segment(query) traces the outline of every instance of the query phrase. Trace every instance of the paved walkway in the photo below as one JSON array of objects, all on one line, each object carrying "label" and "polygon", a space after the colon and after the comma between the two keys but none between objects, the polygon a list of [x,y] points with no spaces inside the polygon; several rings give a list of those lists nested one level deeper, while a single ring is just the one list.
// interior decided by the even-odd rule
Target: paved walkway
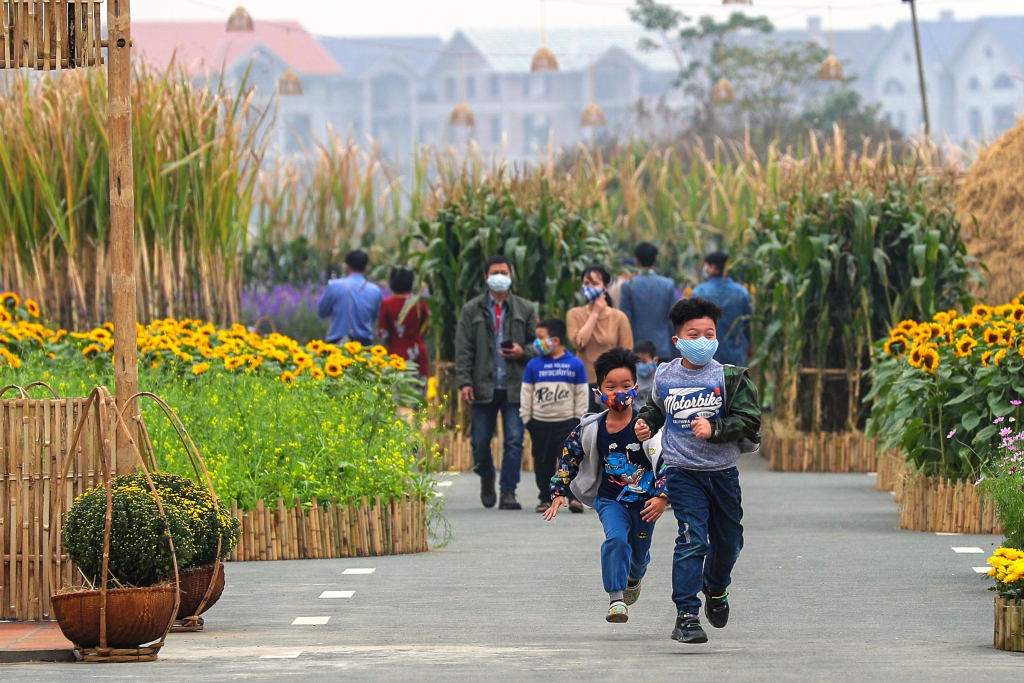
[{"label": "paved walkway", "polygon": [[[771,474],[754,455],[741,462],[747,533],[730,598],[734,613],[727,629],[712,631],[707,645],[685,646],[669,640],[674,614],[668,583],[674,523],[667,517],[656,529],[651,567],[642,596],[624,626],[605,623],[606,597],[601,588],[598,549],[603,536],[595,513],[561,516],[547,525],[535,513],[482,510],[477,500],[477,481],[471,474],[446,478],[447,513],[457,538],[448,548],[417,556],[228,565],[225,597],[208,615],[206,633],[173,635],[156,664],[112,665],[23,664],[0,667],[2,681],[83,680],[99,677],[117,680],[221,680],[472,681],[735,681],[966,682],[1019,676],[1024,657],[991,649],[992,600],[987,581],[974,572],[1000,540],[991,536],[944,536],[895,530],[895,508],[889,493],[877,492],[869,475]],[[528,476],[519,496],[529,503],[533,476]],[[353,591],[350,597],[318,598],[325,591]],[[955,554],[953,547],[980,547],[982,554]],[[293,620],[319,617],[323,625],[293,625]],[[342,573],[346,569],[371,569],[372,573]]]}]

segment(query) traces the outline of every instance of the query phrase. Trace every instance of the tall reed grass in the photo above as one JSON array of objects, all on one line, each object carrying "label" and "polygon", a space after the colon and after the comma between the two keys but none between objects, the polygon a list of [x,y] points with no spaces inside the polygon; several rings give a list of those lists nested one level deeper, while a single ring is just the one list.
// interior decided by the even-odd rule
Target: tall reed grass
[{"label": "tall reed grass", "polygon": [[[138,310],[140,318],[191,316],[227,323],[238,319],[244,249],[258,171],[266,146],[266,127],[259,125],[266,114],[254,105],[254,92],[243,83],[235,89],[195,87],[184,73],[171,70],[161,75],[139,66],[132,81]],[[108,150],[106,134],[106,76],[102,70],[75,70],[40,78],[14,74],[4,83],[0,106],[0,216],[0,283],[42,302],[48,317],[78,329],[110,319]]]}]

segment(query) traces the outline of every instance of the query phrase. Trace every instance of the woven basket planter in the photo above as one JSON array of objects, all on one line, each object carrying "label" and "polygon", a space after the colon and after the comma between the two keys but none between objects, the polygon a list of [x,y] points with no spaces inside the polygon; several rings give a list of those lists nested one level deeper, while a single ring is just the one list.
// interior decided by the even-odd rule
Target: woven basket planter
[{"label": "woven basket planter", "polygon": [[214,566],[196,568],[182,571],[179,576],[179,584],[181,592],[180,603],[176,619],[180,621],[193,616],[197,617],[211,608],[219,599],[223,592],[225,585],[224,565],[221,563],[209,598],[203,606],[201,604],[213,578]]},{"label": "woven basket planter", "polygon": [[[173,585],[140,588],[108,589],[107,594],[107,617],[106,621],[108,648],[131,649],[162,639],[174,614],[176,591]],[[80,649],[96,648],[100,643],[100,615],[101,595],[99,589],[64,593],[52,596],[51,601],[56,620],[64,636]]]},{"label": "woven basket planter", "polygon": [[994,639],[994,648],[1002,650],[1020,652],[1024,651],[1024,605],[1021,600],[1009,599],[997,596],[994,600],[994,614],[995,618]]}]

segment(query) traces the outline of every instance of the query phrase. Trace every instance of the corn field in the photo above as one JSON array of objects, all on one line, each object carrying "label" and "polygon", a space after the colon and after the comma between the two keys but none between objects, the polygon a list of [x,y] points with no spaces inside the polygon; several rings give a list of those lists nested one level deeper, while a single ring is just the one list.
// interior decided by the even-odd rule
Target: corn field
[{"label": "corn field", "polygon": [[[161,76],[140,67],[133,79],[133,141],[135,165],[136,248],[139,316],[143,321],[159,317],[196,317],[226,323],[239,318],[239,294],[242,284],[242,260],[258,171],[266,144],[260,123],[264,115],[253,105],[253,92],[243,86],[234,91],[194,87],[186,77],[173,71]],[[106,76],[102,70],[76,70],[39,78],[16,74],[4,83],[0,101],[0,239],[0,283],[40,302],[49,318],[76,329],[110,320],[108,147],[106,137]]]}]

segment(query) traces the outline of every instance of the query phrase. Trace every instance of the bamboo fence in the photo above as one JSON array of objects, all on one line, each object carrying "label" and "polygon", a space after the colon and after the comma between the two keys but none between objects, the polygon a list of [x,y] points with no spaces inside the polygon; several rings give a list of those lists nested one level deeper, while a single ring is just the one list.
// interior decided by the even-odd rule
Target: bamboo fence
[{"label": "bamboo fence", "polygon": [[793,436],[780,436],[770,424],[764,431],[760,452],[773,471],[798,472],[821,472],[868,473],[877,471],[878,452],[876,442],[865,438],[863,432],[857,431],[842,433],[798,433]]},{"label": "bamboo fence", "polygon": [[[51,619],[50,586],[52,581],[59,581],[61,586],[80,586],[80,578],[65,554],[52,552],[54,533],[59,537],[62,519],[51,520],[51,502],[56,494],[65,496],[66,509],[84,491],[100,483],[101,439],[110,436],[101,434],[97,411],[93,411],[74,453],[67,452],[88,398],[52,399],[0,399],[0,554],[0,619],[23,620]],[[60,482],[60,473],[68,457],[73,459],[67,479]]]},{"label": "bamboo fence", "polygon": [[1024,607],[1021,600],[1008,599],[996,596],[994,602],[995,610],[994,647],[997,649],[1018,652],[1024,651]]},{"label": "bamboo fence", "polygon": [[[474,464],[470,439],[462,430],[435,433],[434,443],[439,446],[443,455],[442,467],[445,471],[464,472],[472,472]],[[502,431],[500,425],[491,443],[492,455],[494,459],[496,470],[500,471],[503,461],[504,452]],[[533,472],[532,443],[528,432],[524,436],[522,463],[521,472]]]},{"label": "bamboo fence", "polygon": [[1003,530],[998,521],[994,503],[984,500],[976,486],[968,481],[955,482],[947,478],[914,476],[907,470],[898,477],[895,490],[899,514],[899,528],[916,531],[976,534],[1001,534]]},{"label": "bamboo fence", "polygon": [[341,505],[334,501],[324,507],[314,498],[310,506],[304,507],[296,498],[293,507],[286,509],[283,498],[278,498],[274,507],[268,507],[261,498],[253,511],[244,514],[234,504],[230,512],[241,524],[240,540],[230,555],[230,561],[259,561],[361,557],[425,552],[429,550],[425,500],[404,494],[383,500],[377,495],[371,502],[364,496],[359,505]]},{"label": "bamboo fence", "polygon": [[898,481],[905,476],[911,476],[911,471],[899,451],[891,451],[879,454],[877,464],[877,475],[876,488],[880,491],[896,491]]}]

